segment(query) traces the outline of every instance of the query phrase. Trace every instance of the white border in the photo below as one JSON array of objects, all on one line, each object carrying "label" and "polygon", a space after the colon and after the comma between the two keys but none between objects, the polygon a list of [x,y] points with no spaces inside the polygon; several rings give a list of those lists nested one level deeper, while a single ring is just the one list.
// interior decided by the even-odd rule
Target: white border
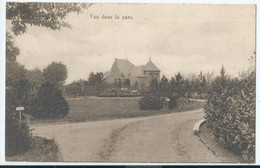
[{"label": "white border", "polygon": [[[234,164],[212,163],[214,164],[206,163],[153,163],[111,163],[89,162],[29,162],[5,162],[5,155],[4,151],[5,147],[4,143],[5,139],[5,126],[4,128],[5,122],[5,17],[5,6],[6,0],[0,0],[0,62],[0,122],[0,165],[214,165],[238,165],[238,164]],[[256,4],[256,15],[257,19],[256,26],[256,75],[257,73],[256,82],[256,86],[260,86],[259,80],[260,76],[260,69],[259,48],[258,43],[260,39],[259,34],[259,23],[260,13],[258,10],[260,4],[260,0],[174,0],[176,1],[168,0],[115,0],[54,0],[49,0],[48,2],[82,2],[105,3],[178,3],[201,4]],[[260,165],[260,150],[258,142],[260,138],[260,122],[260,115],[256,113],[256,165]],[[260,107],[260,103],[259,88],[256,88],[256,112],[258,112]],[[13,1],[26,2],[47,2],[42,0],[8,0],[9,2]],[[247,164],[239,164],[241,165],[249,165]]]}]

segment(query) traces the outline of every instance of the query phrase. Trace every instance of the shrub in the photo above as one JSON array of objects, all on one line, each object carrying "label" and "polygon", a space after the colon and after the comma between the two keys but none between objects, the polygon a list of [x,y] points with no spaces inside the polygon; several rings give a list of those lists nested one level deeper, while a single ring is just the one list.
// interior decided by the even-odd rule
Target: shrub
[{"label": "shrub", "polygon": [[6,145],[6,155],[9,156],[18,154],[23,153],[29,150],[31,146],[32,143],[31,138],[31,134],[28,125],[24,122],[20,121],[17,119],[18,117],[15,113],[11,113],[13,114],[11,115],[6,116],[6,133],[5,137]]},{"label": "shrub", "polygon": [[151,93],[149,92],[145,94],[139,101],[139,108],[142,110],[159,110],[163,108],[163,102],[159,94]]},{"label": "shrub", "polygon": [[230,79],[225,76],[218,77],[213,81],[212,86],[209,91],[207,99],[207,103],[204,107],[206,114],[207,125],[213,128],[216,139],[218,143],[238,154],[242,155],[242,158],[248,161],[254,161],[255,155],[255,73],[252,73],[249,77],[241,79]]},{"label": "shrub", "polygon": [[68,103],[62,95],[62,94],[61,90],[58,89],[55,84],[48,81],[44,83],[43,84],[39,91],[33,107],[31,110],[31,114],[36,118],[43,119],[48,119],[65,117],[68,113],[69,109],[69,105]]},{"label": "shrub", "polygon": [[19,115],[16,111],[16,107],[21,105],[25,107],[25,111],[27,109],[28,99],[28,91],[29,93],[28,85],[28,81],[27,81],[23,79],[13,83],[10,87],[6,89],[6,119],[5,136],[6,156],[11,156],[17,154],[23,153],[30,149],[32,143],[31,138],[31,133],[27,124],[21,121],[19,121]]}]

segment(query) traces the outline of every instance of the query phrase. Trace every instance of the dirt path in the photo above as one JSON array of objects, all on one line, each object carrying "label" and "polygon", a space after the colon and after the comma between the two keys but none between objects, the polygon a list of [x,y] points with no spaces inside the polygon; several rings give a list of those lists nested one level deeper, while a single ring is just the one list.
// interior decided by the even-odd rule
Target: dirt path
[{"label": "dirt path", "polygon": [[195,123],[203,117],[203,110],[201,109],[191,111],[164,115],[139,118],[123,119],[104,121],[55,125],[41,125],[35,126],[34,135],[43,136],[47,138],[54,138],[60,149],[64,161],[115,162],[219,162],[223,161],[215,155],[192,133],[192,129]]}]

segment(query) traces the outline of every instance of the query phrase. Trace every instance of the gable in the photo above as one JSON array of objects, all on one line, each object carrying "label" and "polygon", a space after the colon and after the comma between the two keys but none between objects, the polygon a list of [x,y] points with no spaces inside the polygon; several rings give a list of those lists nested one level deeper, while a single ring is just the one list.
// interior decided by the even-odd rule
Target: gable
[{"label": "gable", "polygon": [[150,60],[149,60],[147,64],[145,66],[144,71],[160,71],[158,67]]},{"label": "gable", "polygon": [[131,67],[132,68],[134,65],[132,63],[127,60],[120,59],[116,59],[114,64],[113,65],[111,69],[111,75],[118,74],[118,72],[121,76],[123,72],[123,75],[127,75],[127,73]]}]

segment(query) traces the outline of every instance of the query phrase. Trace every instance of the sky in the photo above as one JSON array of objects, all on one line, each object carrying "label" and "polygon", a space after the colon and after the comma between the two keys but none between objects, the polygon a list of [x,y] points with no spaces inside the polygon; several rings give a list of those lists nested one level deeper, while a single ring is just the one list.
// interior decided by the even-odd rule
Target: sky
[{"label": "sky", "polygon": [[[27,33],[15,37],[15,45],[20,48],[20,54],[16,60],[28,69],[33,69],[37,67],[42,69],[54,61],[64,63],[68,69],[68,77],[66,83],[81,79],[87,79],[90,72],[105,72],[109,70],[114,62],[115,58],[127,59],[135,65],[142,65],[147,63],[150,57],[156,66],[160,69],[162,74],[169,78],[180,72],[185,75],[192,74],[199,74],[199,71],[219,73],[222,65],[225,67],[227,73],[231,75],[237,76],[239,72],[247,69],[249,65],[249,58],[255,50],[255,6],[251,5],[202,5],[180,4],[95,4],[80,14],[70,14],[66,19],[73,27],[72,29],[64,28],[60,31],[54,31],[47,28],[39,27],[28,27]],[[102,15],[114,17],[112,19],[102,19]],[[98,16],[100,19],[94,19],[90,16]],[[122,20],[122,16],[128,16],[128,19]],[[119,16],[119,19],[114,19],[115,15]]]}]

